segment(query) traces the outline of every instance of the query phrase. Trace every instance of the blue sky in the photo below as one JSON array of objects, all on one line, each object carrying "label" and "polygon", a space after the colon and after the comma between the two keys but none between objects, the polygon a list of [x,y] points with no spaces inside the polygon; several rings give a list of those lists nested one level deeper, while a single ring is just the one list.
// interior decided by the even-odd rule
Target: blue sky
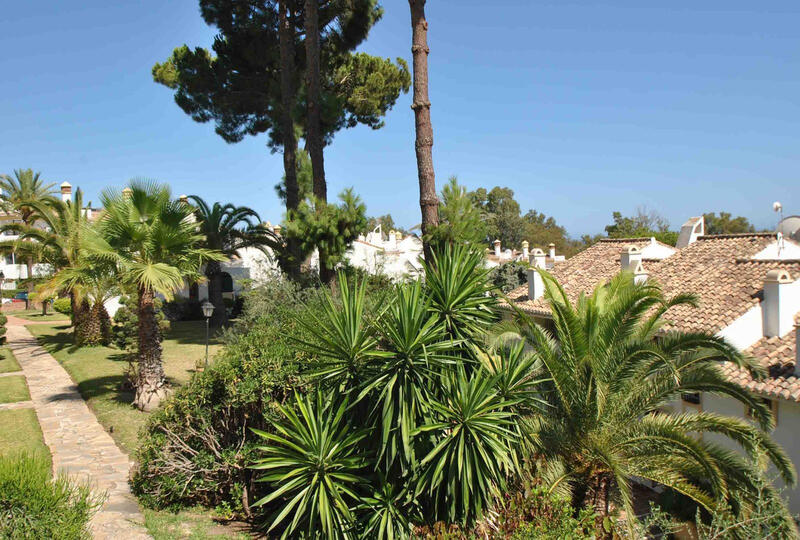
[{"label": "blue sky", "polygon": [[[467,187],[511,186],[522,206],[553,215],[573,236],[601,231],[615,209],[630,214],[641,204],[664,214],[676,228],[685,218],[706,211],[726,210],[747,216],[761,227],[775,226],[772,201],[781,200],[787,213],[800,213],[800,4],[794,0],[762,2],[724,0],[652,2],[628,1],[431,0],[428,7],[434,158],[438,187],[455,173]],[[70,181],[94,199],[104,186],[120,185],[133,176],[146,176],[171,183],[175,192],[252,206],[266,219],[279,222],[282,210],[272,188],[282,175],[282,159],[269,153],[264,135],[231,146],[214,134],[212,124],[196,124],[175,105],[170,91],[152,82],[150,68],[181,44],[209,46],[214,32],[203,23],[195,0],[101,2],[30,1],[4,4],[0,49],[0,173],[31,166],[52,182]],[[390,212],[401,225],[410,226],[420,221],[410,95],[402,96],[379,132],[360,127],[340,133],[325,153],[330,194],[352,185],[363,198],[371,216]],[[410,18],[405,0],[384,0],[385,15],[361,49],[372,54],[410,59]]]}]

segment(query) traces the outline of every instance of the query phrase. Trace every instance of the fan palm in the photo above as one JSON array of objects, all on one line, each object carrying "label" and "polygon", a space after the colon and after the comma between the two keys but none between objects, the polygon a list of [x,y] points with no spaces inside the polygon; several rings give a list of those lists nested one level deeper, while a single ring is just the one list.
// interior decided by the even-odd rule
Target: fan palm
[{"label": "fan palm", "polygon": [[77,340],[82,332],[81,324],[91,315],[83,312],[82,292],[79,281],[61,279],[59,272],[65,269],[75,268],[86,263],[82,251],[82,240],[91,224],[83,206],[83,195],[81,190],[77,189],[73,200],[63,201],[53,199],[30,201],[27,207],[30,212],[29,220],[36,224],[12,223],[0,227],[0,232],[8,231],[20,236],[17,240],[0,244],[0,248],[6,245],[17,252],[29,253],[32,258],[46,262],[51,265],[56,272],[52,279],[42,287],[45,293],[52,293],[66,291],[70,294],[72,313],[72,322],[75,330],[74,334]]},{"label": "fan palm", "polygon": [[[2,207],[7,212],[17,212],[23,225],[32,226],[35,221],[34,217],[35,211],[31,203],[41,202],[46,203],[58,201],[54,196],[55,190],[55,183],[48,184],[43,181],[39,172],[34,173],[32,169],[14,170],[13,177],[5,174],[0,175],[0,193],[2,193]],[[34,259],[30,252],[26,258],[27,276],[30,280],[33,276]],[[33,289],[32,281],[28,286],[29,294]]]},{"label": "fan palm", "polygon": [[[593,504],[601,514],[608,512],[610,501],[618,504],[632,517],[631,486],[634,477],[649,479],[683,494],[712,510],[720,499],[733,498],[747,502],[758,492],[749,474],[751,465],[745,457],[765,453],[788,484],[795,483],[795,470],[785,453],[764,431],[774,424],[768,408],[746,390],[725,378],[719,367],[721,361],[731,362],[756,372],[757,367],[723,339],[703,333],[663,332],[664,314],[675,305],[693,303],[693,298],[685,295],[667,300],[656,283],[635,284],[631,274],[623,273],[572,305],[554,278],[542,271],[552,315],[552,331],[520,312],[516,313],[520,331],[541,363],[545,375],[551,379],[544,394],[549,410],[534,421],[529,437],[531,451],[544,463],[542,472],[552,489],[569,493],[576,508]],[[682,414],[661,412],[683,393],[706,392],[730,397],[750,408],[759,427],[745,421],[709,412]],[[710,433],[727,438],[741,446],[746,455],[725,449],[701,436]]]},{"label": "fan palm", "polygon": [[[255,211],[247,207],[238,207],[231,204],[223,204],[216,202],[210,205],[197,195],[188,196],[195,205],[194,214],[200,227],[200,231],[205,238],[204,247],[219,252],[230,258],[237,257],[239,250],[250,247],[259,249],[269,256],[268,248],[277,249],[281,248],[282,242],[271,230],[259,223],[260,219]],[[208,292],[209,300],[215,307],[211,320],[212,327],[226,324],[228,319],[222,296],[222,270],[219,261],[210,261],[206,264],[205,273],[208,280]]]},{"label": "fan palm", "polygon": [[104,191],[100,198],[106,211],[97,223],[95,234],[89,235],[86,245],[90,255],[114,264],[121,285],[137,290],[138,337],[138,369],[135,382],[135,405],[143,410],[152,410],[166,394],[166,383],[161,357],[160,335],[155,314],[155,295],[160,294],[167,298],[183,286],[186,279],[197,279],[200,275],[200,266],[207,261],[225,259],[221,253],[200,246],[205,239],[197,230],[190,207],[177,200],[173,200],[168,186],[145,180],[133,180],[122,193],[112,190]]}]

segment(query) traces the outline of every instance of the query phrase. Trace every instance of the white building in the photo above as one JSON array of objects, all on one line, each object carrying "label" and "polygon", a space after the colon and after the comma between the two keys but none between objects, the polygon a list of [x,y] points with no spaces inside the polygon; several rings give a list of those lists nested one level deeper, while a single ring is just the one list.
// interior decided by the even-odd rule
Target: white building
[{"label": "white building", "polygon": [[398,231],[390,231],[385,240],[380,225],[366,235],[359,235],[345,255],[348,261],[352,266],[363,269],[372,274],[383,274],[394,280],[400,280],[408,277],[412,278],[420,275],[423,270],[422,261],[422,254],[423,248],[421,240],[415,235],[404,235]]},{"label": "white building", "polygon": [[[728,365],[720,366],[730,379],[763,399],[775,413],[777,425],[771,436],[785,448],[796,467],[800,467],[800,364],[796,318],[800,313],[800,244],[779,234],[763,233],[704,236],[703,218],[692,218],[683,227],[677,249],[646,239],[604,239],[564,262],[554,266],[551,271],[572,301],[608,280],[623,269],[633,271],[638,280],[655,279],[669,297],[681,292],[698,295],[699,307],[679,306],[667,312],[671,327],[678,330],[710,332],[725,338],[744,353],[758,359],[770,374],[763,380],[754,380],[749,373]],[[734,416],[747,417],[747,413],[739,402],[726,397],[693,394],[674,406],[678,411],[706,410]],[[529,283],[511,292],[508,296],[520,309],[538,317],[549,318],[549,309],[543,297],[543,283],[534,272]],[[792,513],[800,512],[800,488],[786,492]]]}]

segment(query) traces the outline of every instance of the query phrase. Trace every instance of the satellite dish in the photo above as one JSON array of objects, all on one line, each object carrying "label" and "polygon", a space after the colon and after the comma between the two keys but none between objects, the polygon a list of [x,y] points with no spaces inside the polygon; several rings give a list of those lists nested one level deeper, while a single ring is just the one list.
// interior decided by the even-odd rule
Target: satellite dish
[{"label": "satellite dish", "polygon": [[800,242],[800,215],[793,215],[785,218],[780,221],[777,228],[777,232],[796,241]]}]

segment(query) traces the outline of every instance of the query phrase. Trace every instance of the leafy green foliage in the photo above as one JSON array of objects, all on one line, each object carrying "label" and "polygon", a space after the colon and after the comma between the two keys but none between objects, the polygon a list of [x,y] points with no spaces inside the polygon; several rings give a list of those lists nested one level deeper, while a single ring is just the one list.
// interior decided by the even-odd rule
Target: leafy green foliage
[{"label": "leafy green foliage", "polygon": [[609,238],[627,238],[654,237],[658,240],[669,245],[675,245],[678,237],[678,232],[669,230],[669,222],[662,216],[653,210],[649,211],[641,206],[633,217],[625,217],[619,212],[613,212],[612,216],[614,223],[605,227],[605,230]]},{"label": "leafy green foliage", "polygon": [[[153,80],[174,90],[176,103],[197,122],[214,121],[216,132],[228,142],[239,142],[246,136],[269,132],[269,146],[276,150],[280,145],[280,117],[282,112],[280,90],[280,68],[277,2],[257,2],[200,0],[201,13],[206,23],[216,28],[217,35],[211,51],[201,48],[178,47],[164,63],[156,63],[152,70]],[[352,52],[367,36],[370,29],[381,18],[382,10],[374,0],[360,2],[332,3],[320,10],[319,28],[324,29],[321,37],[322,131],[328,145],[336,131],[362,123],[378,130],[383,124],[382,118],[395,103],[401,92],[408,92],[411,76],[404,61],[399,58],[396,64],[387,59]],[[299,15],[291,18],[293,44],[295,102],[305,95],[302,1],[288,1],[291,12]],[[295,123],[304,127],[306,106],[302,104],[292,111]],[[259,51],[258,55],[249,54],[253,48]]]},{"label": "leafy green foliage", "polygon": [[66,540],[83,540],[91,537],[88,527],[89,520],[103,501],[92,494],[89,486],[77,483],[61,473],[51,482],[50,460],[41,456],[21,456],[0,458],[0,538],[6,539],[29,538],[56,538]]},{"label": "leafy green foliage", "polygon": [[285,234],[297,240],[304,255],[310,254],[315,248],[324,249],[328,256],[327,261],[330,270],[343,260],[345,253],[352,243],[366,227],[365,206],[359,197],[353,193],[352,189],[346,189],[339,196],[341,204],[326,204],[319,208],[319,204],[311,198],[301,202],[296,212],[290,213],[286,223]]},{"label": "leafy green foliage", "polygon": [[[113,325],[111,329],[112,339],[113,343],[120,349],[129,353],[135,354],[138,350],[138,318],[135,299],[128,296],[122,296],[119,301],[120,306],[115,313],[113,319]],[[169,321],[167,320],[163,311],[163,301],[157,297],[154,302],[155,304],[155,316],[159,330],[159,341],[163,340],[163,334],[169,327]]]},{"label": "leafy green foliage", "polygon": [[270,430],[271,421],[279,419],[276,404],[285,402],[292,392],[303,392],[308,385],[299,368],[311,362],[313,358],[298,349],[293,339],[311,339],[299,321],[313,314],[319,317],[322,307],[318,292],[312,289],[301,289],[291,282],[273,281],[247,292],[244,312],[232,328],[223,333],[225,348],[205,371],[193,377],[188,385],[177,390],[169,400],[149,418],[137,456],[139,467],[133,479],[134,490],[145,505],[156,508],[227,505],[239,514],[249,514],[249,503],[265,495],[266,484],[253,482],[248,465],[258,457],[255,448],[259,442],[250,428]]},{"label": "leafy green foliage", "polygon": [[72,315],[72,308],[70,299],[66,297],[61,297],[63,298],[58,298],[53,301],[53,308],[56,312],[68,315]]},{"label": "leafy green foliage", "polygon": [[733,217],[729,212],[720,212],[718,216],[713,212],[703,214],[705,225],[705,234],[713,235],[720,234],[732,234],[751,233],[756,231],[755,227],[751,224],[747,218],[742,216]]},{"label": "leafy green foliage", "polygon": [[6,326],[8,319],[6,315],[2,313],[0,313],[0,343],[4,343],[6,339],[5,335],[7,331]]},{"label": "leafy green foliage", "polygon": [[[607,506],[612,500],[632,516],[630,482],[633,477],[646,478],[678,491],[710,510],[724,498],[745,506],[754,504],[758,489],[749,477],[753,465],[743,456],[696,435],[710,433],[729,438],[751,457],[763,451],[787,483],[794,484],[796,471],[784,452],[764,431],[774,424],[768,408],[751,394],[726,378],[717,365],[723,360],[760,374],[760,367],[720,338],[706,334],[673,332],[653,340],[665,314],[672,306],[693,304],[695,298],[684,295],[667,300],[656,283],[634,284],[632,274],[622,273],[572,305],[553,277],[542,270],[553,318],[551,331],[519,311],[520,331],[538,358],[548,379],[547,413],[535,418],[528,440],[530,452],[542,460],[542,476],[551,488],[569,493],[575,506]],[[684,393],[709,392],[730,397],[751,408],[758,427],[739,419],[708,412],[693,414],[657,414]]]},{"label": "leafy green foliage", "polygon": [[523,284],[527,283],[527,274],[528,264],[524,262],[511,261],[502,264],[498,267],[492,268],[488,275],[488,279],[494,287],[504,293],[507,293]]},{"label": "leafy green foliage", "polygon": [[302,531],[310,538],[321,532],[325,538],[347,538],[354,525],[354,516],[350,509],[353,502],[359,499],[356,489],[367,481],[360,474],[367,464],[354,450],[356,446],[367,434],[364,430],[354,429],[347,417],[348,399],[337,399],[333,393],[326,395],[315,391],[304,398],[296,396],[294,407],[278,406],[285,420],[274,424],[277,434],[255,430],[269,445],[259,448],[265,456],[254,464],[251,468],[270,471],[260,479],[278,486],[270,494],[255,503],[261,505],[282,497],[291,500],[277,514],[269,530],[273,530],[282,521],[291,517],[291,522],[284,530],[282,538],[295,537]]},{"label": "leafy green foliage", "polygon": [[487,234],[487,227],[480,210],[474,203],[472,198],[468,193],[465,187],[459,185],[456,177],[452,176],[442,190],[439,207],[439,224],[431,234],[431,241],[433,245],[446,244],[459,244],[464,243],[482,247],[486,244]]}]

